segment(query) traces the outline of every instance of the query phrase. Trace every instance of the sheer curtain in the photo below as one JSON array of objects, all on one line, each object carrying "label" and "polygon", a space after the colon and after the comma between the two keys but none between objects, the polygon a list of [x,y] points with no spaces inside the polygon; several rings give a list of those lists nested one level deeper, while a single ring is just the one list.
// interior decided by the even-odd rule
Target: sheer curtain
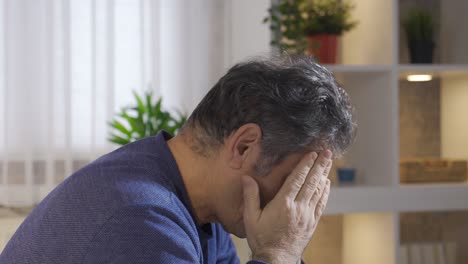
[{"label": "sheer curtain", "polygon": [[27,206],[36,204],[55,186],[72,172],[114,147],[106,141],[108,133],[107,121],[122,107],[132,102],[132,90],[140,91],[151,89],[159,96],[163,96],[164,104],[170,109],[177,109],[190,112],[231,62],[229,48],[229,1],[220,0],[27,0],[0,0],[0,205],[15,206]]}]

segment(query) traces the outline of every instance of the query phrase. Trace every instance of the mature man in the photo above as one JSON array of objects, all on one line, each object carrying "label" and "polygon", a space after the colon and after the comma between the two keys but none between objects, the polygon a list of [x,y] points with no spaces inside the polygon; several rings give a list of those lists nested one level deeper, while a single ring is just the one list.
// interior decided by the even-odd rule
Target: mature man
[{"label": "mature man", "polygon": [[340,154],[351,144],[355,124],[352,120],[352,110],[346,93],[338,85],[329,71],[308,58],[258,59],[236,65],[227,72],[209,92],[193,112],[184,128],[174,137],[164,133],[132,143],[100,158],[68,178],[39,204],[20,227],[8,244],[0,257],[1,263],[239,263],[235,250],[228,233],[247,238],[253,253],[251,263],[297,263],[311,238],[326,204],[330,187],[327,177],[334,157]]}]

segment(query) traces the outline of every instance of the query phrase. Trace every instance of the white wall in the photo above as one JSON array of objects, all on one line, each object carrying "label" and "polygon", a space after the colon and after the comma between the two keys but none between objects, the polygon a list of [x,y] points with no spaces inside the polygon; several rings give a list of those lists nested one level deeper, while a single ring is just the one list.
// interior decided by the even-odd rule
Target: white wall
[{"label": "white wall", "polygon": [[394,22],[393,1],[383,0],[385,1],[365,0],[354,0],[355,8],[352,13],[352,19],[358,21],[358,25],[353,29],[342,36],[342,64],[391,64],[394,57],[393,41],[397,37],[393,26]]},{"label": "white wall", "polygon": [[443,158],[468,159],[468,77],[460,75],[461,76],[455,76],[442,78],[441,87],[441,152]]},{"label": "white wall", "polygon": [[342,264],[373,264],[377,263],[382,264],[391,264],[395,263],[394,246],[395,248],[395,237],[394,216],[391,214],[350,214],[344,215],[343,224],[343,260]]},{"label": "white wall", "polygon": [[227,2],[230,6],[230,16],[228,28],[231,32],[230,37],[230,45],[231,45],[228,56],[228,64],[232,65],[233,64],[250,56],[261,55],[267,55],[270,51],[270,32],[269,25],[262,23],[263,18],[268,14],[267,10],[270,6],[270,0],[231,0]]},{"label": "white wall", "polygon": [[468,45],[468,33],[466,29],[466,26],[468,22],[468,17],[466,13],[468,9],[468,1],[464,0],[444,0],[440,1],[441,15],[440,21],[437,22],[440,23],[440,47],[435,47],[440,49],[442,63],[452,63],[457,64],[468,63],[468,52],[466,52]]}]

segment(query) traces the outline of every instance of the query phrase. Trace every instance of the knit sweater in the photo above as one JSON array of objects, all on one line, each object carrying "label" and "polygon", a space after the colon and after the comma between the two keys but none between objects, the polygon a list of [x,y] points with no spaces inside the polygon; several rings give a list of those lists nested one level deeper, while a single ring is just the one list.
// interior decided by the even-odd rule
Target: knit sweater
[{"label": "knit sweater", "polygon": [[[140,140],[122,147],[100,158],[73,174],[51,192],[30,214],[21,225],[0,255],[0,264],[58,263],[62,264],[103,263],[172,263],[176,264],[191,263],[240,263],[230,237],[218,223],[211,223],[200,226],[196,224],[192,207],[176,162],[166,142],[171,136],[162,131],[156,136]],[[262,262],[250,261],[251,264]]]}]

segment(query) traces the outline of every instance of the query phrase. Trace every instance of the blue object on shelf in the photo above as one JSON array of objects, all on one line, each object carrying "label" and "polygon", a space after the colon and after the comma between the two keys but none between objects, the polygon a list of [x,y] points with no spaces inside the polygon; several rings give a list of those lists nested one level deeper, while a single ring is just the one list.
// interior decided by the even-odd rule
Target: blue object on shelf
[{"label": "blue object on shelf", "polygon": [[355,180],[356,170],[352,168],[339,168],[338,171],[338,178],[340,183],[353,183]]}]

